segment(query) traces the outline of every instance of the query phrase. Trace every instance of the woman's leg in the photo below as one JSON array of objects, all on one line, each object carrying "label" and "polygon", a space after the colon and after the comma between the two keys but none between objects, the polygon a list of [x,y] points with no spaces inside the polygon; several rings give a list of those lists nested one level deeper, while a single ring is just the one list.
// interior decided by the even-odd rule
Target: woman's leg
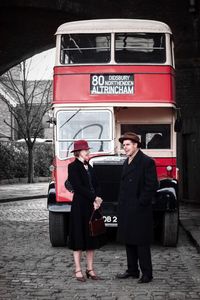
[{"label": "woman's leg", "polygon": [[[94,253],[94,250],[87,250],[86,252],[87,268],[88,271],[93,270]],[[93,271],[89,273],[92,275],[96,275],[95,274]]]},{"label": "woman's leg", "polygon": [[73,252],[75,267],[76,276],[78,277],[82,277],[82,273],[77,271],[81,271],[81,261],[82,251],[80,250],[77,251],[73,251]]}]

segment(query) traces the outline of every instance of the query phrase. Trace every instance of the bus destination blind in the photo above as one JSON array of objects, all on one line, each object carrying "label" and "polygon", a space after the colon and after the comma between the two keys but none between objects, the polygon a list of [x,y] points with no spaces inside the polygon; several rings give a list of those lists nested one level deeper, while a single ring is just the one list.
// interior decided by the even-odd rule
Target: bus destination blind
[{"label": "bus destination blind", "polygon": [[132,74],[91,74],[90,77],[90,93],[93,94],[114,94],[112,95],[121,94],[119,95],[126,94],[134,94],[134,75]]}]

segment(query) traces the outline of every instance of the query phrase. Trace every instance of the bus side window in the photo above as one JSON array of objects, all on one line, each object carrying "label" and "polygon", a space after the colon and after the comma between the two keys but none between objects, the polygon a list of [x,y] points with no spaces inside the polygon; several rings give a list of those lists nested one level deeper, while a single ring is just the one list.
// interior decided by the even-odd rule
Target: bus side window
[{"label": "bus side window", "polygon": [[158,133],[156,133],[148,143],[147,145],[147,149],[161,149],[165,148],[164,142],[162,134]]}]

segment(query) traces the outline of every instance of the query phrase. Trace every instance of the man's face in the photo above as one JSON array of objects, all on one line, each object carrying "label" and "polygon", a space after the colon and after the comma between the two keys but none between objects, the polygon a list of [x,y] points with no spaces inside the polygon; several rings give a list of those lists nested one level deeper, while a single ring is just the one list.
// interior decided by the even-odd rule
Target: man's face
[{"label": "man's face", "polygon": [[129,156],[131,156],[135,154],[138,150],[138,144],[134,142],[131,140],[124,140],[123,145],[124,150],[126,155]]}]

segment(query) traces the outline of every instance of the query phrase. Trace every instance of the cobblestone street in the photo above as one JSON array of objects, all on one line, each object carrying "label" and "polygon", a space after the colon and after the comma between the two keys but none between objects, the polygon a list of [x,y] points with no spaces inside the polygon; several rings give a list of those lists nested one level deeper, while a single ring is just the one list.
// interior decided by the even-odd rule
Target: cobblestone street
[{"label": "cobblestone street", "polygon": [[165,248],[159,245],[153,245],[152,250],[152,255],[154,270],[154,281],[148,284],[139,285],[135,279],[117,280],[115,276],[117,272],[126,270],[126,259],[124,247],[116,243],[111,241],[105,246],[96,252],[95,269],[102,278],[102,280],[95,282],[87,279],[86,283],[79,283],[74,277],[73,270],[72,252],[67,248],[52,248],[49,241],[48,228],[48,212],[46,208],[46,199],[31,200],[3,203],[0,204],[0,232],[1,246],[0,269],[0,299],[18,299],[22,300],[37,299],[83,299],[124,300],[128,299],[141,300],[151,299],[159,300],[172,299],[176,300],[193,299],[200,299],[200,256],[188,239],[184,231],[180,227],[180,234],[178,248]]}]

